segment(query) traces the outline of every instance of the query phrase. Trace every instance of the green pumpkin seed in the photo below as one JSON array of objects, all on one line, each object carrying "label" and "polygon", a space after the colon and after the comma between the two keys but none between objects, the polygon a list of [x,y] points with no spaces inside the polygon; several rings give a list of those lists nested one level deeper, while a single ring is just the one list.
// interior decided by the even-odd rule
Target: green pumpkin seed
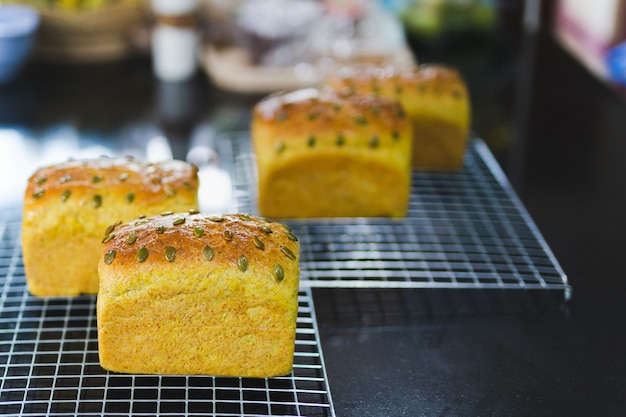
[{"label": "green pumpkin seed", "polygon": [[184,217],[180,217],[175,220],[174,219],[173,225],[180,225],[184,223],[185,223],[186,219]]},{"label": "green pumpkin seed", "polygon": [[248,261],[245,255],[241,255],[238,260],[237,262],[238,268],[242,271],[240,272],[244,272],[247,270],[248,266]]},{"label": "green pumpkin seed", "polygon": [[377,148],[379,145],[379,137],[375,135],[370,139],[369,146],[372,148]]},{"label": "green pumpkin seed", "polygon": [[282,245],[281,250],[288,258],[292,260],[296,260],[296,255],[288,248]]},{"label": "green pumpkin seed", "polygon": [[36,178],[34,182],[39,185],[40,185],[46,182],[47,180],[48,179],[44,176],[42,177],[40,177]]},{"label": "green pumpkin seed", "polygon": [[192,215],[199,214],[200,212],[199,210],[195,209],[191,209],[188,211],[190,215]]},{"label": "green pumpkin seed", "polygon": [[398,95],[402,94],[403,89],[402,85],[396,85],[395,88],[395,93]]},{"label": "green pumpkin seed", "polygon": [[[193,185],[189,182],[185,181],[183,184],[185,188],[185,189],[189,190],[193,190],[194,189]],[[194,167],[196,171],[196,173],[198,169],[194,164]]]},{"label": "green pumpkin seed", "polygon": [[102,204],[102,196],[98,194],[95,194],[93,198],[93,205],[95,208],[99,208]]},{"label": "green pumpkin seed", "polygon": [[115,234],[114,233],[110,233],[105,236],[101,242],[102,243],[106,243],[112,240],[115,236]]},{"label": "green pumpkin seed", "polygon": [[127,173],[121,173],[118,178],[121,182],[122,182],[126,181],[129,177],[129,174]]},{"label": "green pumpkin seed", "polygon": [[223,231],[223,235],[226,240],[228,241],[232,241],[233,237],[233,232],[228,229],[227,229]]},{"label": "green pumpkin seed", "polygon": [[193,232],[196,237],[202,237],[204,233],[204,230],[200,227],[196,226],[195,228],[194,226],[194,230]]},{"label": "green pumpkin seed", "polygon": [[107,236],[112,233],[119,224],[117,223],[115,223],[108,226],[105,231],[105,236]]},{"label": "green pumpkin seed", "polygon": [[168,216],[174,214],[173,211],[163,211],[165,212],[161,212],[160,215],[163,216]]},{"label": "green pumpkin seed", "polygon": [[148,223],[148,219],[144,218],[142,218],[134,223],[136,224],[134,225],[140,225]]},{"label": "green pumpkin seed", "polygon": [[278,154],[279,154],[285,151],[286,145],[282,142],[277,142],[275,146],[275,149]]},{"label": "green pumpkin seed", "polygon": [[126,199],[128,203],[132,203],[133,202],[135,198],[135,194],[131,192],[130,192],[126,195]]},{"label": "green pumpkin seed", "polygon": [[307,143],[308,147],[312,148],[313,146],[314,148],[316,140],[315,136],[312,135],[308,137]]},{"label": "green pumpkin seed", "polygon": [[362,115],[358,115],[355,120],[356,120],[356,123],[360,125],[366,125],[367,123],[367,122],[366,118]]},{"label": "green pumpkin seed", "polygon": [[42,190],[37,190],[37,191],[33,193],[33,198],[38,199],[44,196],[45,190],[41,189]]},{"label": "green pumpkin seed", "polygon": [[339,134],[336,139],[336,142],[337,146],[343,146],[345,143],[345,139],[343,135],[341,134]]},{"label": "green pumpkin seed", "polygon": [[250,221],[252,221],[253,220],[250,214],[245,213],[241,213],[240,215],[239,213],[239,218],[243,220]]},{"label": "green pumpkin seed", "polygon": [[259,228],[262,232],[266,234],[270,234],[273,233],[272,229],[269,227],[264,225],[260,225]]},{"label": "green pumpkin seed", "polygon": [[177,192],[173,187],[169,185],[165,185],[163,188],[167,196],[172,197],[176,195],[177,193]]},{"label": "green pumpkin seed", "polygon": [[276,264],[273,269],[273,274],[275,278],[278,282],[281,282],[284,278],[284,271],[283,267],[279,264]]},{"label": "green pumpkin seed", "polygon": [[157,227],[156,230],[158,234],[163,234],[165,232],[166,228],[165,226],[161,225]]},{"label": "green pumpkin seed", "polygon": [[176,254],[176,250],[175,248],[171,246],[167,246],[165,250],[165,257],[167,261],[172,262],[175,260]]},{"label": "green pumpkin seed", "polygon": [[294,241],[298,241],[298,239],[295,234],[288,230],[286,230],[285,233],[289,240]]},{"label": "green pumpkin seed", "polygon": [[70,175],[66,175],[60,178],[60,183],[66,183],[72,180],[72,179]]},{"label": "green pumpkin seed", "polygon": [[266,249],[265,248],[265,246],[263,242],[256,236],[253,237],[253,242],[256,247],[262,250]]},{"label": "green pumpkin seed", "polygon": [[202,255],[205,260],[210,261],[213,259],[214,255],[214,251],[210,246],[206,245],[207,246],[204,246],[202,250]]},{"label": "green pumpkin seed", "polygon": [[104,256],[104,262],[108,265],[110,265],[114,260],[116,255],[116,251],[114,250],[110,250],[106,252]]},{"label": "green pumpkin seed", "polygon": [[145,219],[146,217],[146,215],[145,214],[141,214],[139,217],[139,219]]},{"label": "green pumpkin seed", "polygon": [[147,258],[149,254],[149,253],[148,249],[144,246],[139,250],[137,254],[137,258],[138,262],[143,263]]},{"label": "green pumpkin seed", "polygon": [[216,215],[214,216],[210,216],[209,219],[210,220],[214,222],[221,222],[225,219],[220,215]]},{"label": "green pumpkin seed", "polygon": [[393,131],[392,133],[392,137],[394,140],[398,140],[400,139],[400,135],[397,131]]},{"label": "green pumpkin seed", "polygon": [[93,183],[98,183],[102,181],[103,179],[103,177],[98,175],[94,175],[92,179]]},{"label": "green pumpkin seed", "polygon": [[137,237],[134,231],[132,231],[128,236],[126,240],[127,244],[129,244],[130,245],[135,243],[137,239]]},{"label": "green pumpkin seed", "polygon": [[61,195],[61,201],[65,202],[66,201],[68,200],[71,194],[71,191],[69,190],[65,190]]}]

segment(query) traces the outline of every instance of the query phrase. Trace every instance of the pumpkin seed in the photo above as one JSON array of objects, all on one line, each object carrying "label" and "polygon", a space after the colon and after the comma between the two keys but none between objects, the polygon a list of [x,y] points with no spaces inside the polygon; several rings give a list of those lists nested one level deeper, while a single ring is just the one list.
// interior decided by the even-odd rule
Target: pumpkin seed
[{"label": "pumpkin seed", "polygon": [[242,271],[240,272],[244,272],[247,270],[248,266],[248,261],[245,255],[241,255],[238,260],[237,262],[238,268]]},{"label": "pumpkin seed", "polygon": [[184,223],[185,223],[186,219],[184,217],[180,217],[175,220],[174,219],[173,225],[180,225]]},{"label": "pumpkin seed", "polygon": [[129,178],[129,174],[127,173],[121,173],[118,178],[119,180],[123,182],[127,180]]},{"label": "pumpkin seed", "polygon": [[70,175],[66,175],[60,178],[60,183],[66,183],[72,180],[72,179]]},{"label": "pumpkin seed", "polygon": [[93,183],[98,183],[102,181],[103,179],[103,177],[99,175],[94,175],[92,179]]},{"label": "pumpkin seed", "polygon": [[106,252],[104,256],[104,262],[108,265],[110,265],[114,260],[116,255],[116,251],[114,250],[110,250]]},{"label": "pumpkin seed", "polygon": [[159,214],[162,216],[168,216],[174,214],[173,211],[165,211]]},{"label": "pumpkin seed", "polygon": [[134,223],[136,224],[134,225],[140,225],[148,223],[148,219],[144,218],[142,218]]},{"label": "pumpkin seed", "polygon": [[337,146],[343,146],[345,143],[345,139],[343,135],[341,134],[340,133],[337,137],[336,142]]},{"label": "pumpkin seed", "polygon": [[108,226],[105,231],[105,236],[107,236],[112,233],[119,224],[117,223],[115,223]]},{"label": "pumpkin seed", "polygon": [[276,264],[273,269],[273,274],[275,278],[278,282],[281,282],[284,278],[284,271],[283,267],[279,264]]},{"label": "pumpkin seed", "polygon": [[250,214],[245,213],[241,213],[240,215],[239,213],[239,218],[247,221],[251,221],[253,220]]},{"label": "pumpkin seed", "polygon": [[161,225],[157,227],[156,230],[158,234],[163,234],[165,232],[166,228],[165,226]]},{"label": "pumpkin seed", "polygon": [[294,241],[298,241],[298,239],[295,234],[288,230],[286,230],[285,233],[289,240]]},{"label": "pumpkin seed", "polygon": [[172,197],[176,195],[177,193],[175,189],[173,187],[169,185],[165,185],[163,188],[167,196]]},{"label": "pumpkin seed", "polygon": [[256,247],[262,250],[266,249],[264,244],[257,236],[253,236],[253,242]]},{"label": "pumpkin seed", "polygon": [[134,193],[130,192],[126,195],[126,199],[128,203],[132,203],[134,201],[135,195]]},{"label": "pumpkin seed", "polygon": [[167,246],[165,250],[165,257],[167,261],[172,262],[175,260],[176,253],[176,249],[175,248],[171,246]]},{"label": "pumpkin seed", "polygon": [[221,222],[225,219],[220,215],[215,215],[217,216],[211,216],[210,215],[209,220],[216,222]]},{"label": "pumpkin seed", "polygon": [[200,227],[196,226],[195,228],[194,226],[194,230],[193,232],[196,237],[202,237],[204,233],[204,230]]},{"label": "pumpkin seed", "polygon": [[66,201],[68,200],[71,194],[71,191],[69,190],[65,190],[61,195],[61,201],[65,202]]},{"label": "pumpkin seed", "polygon": [[100,207],[102,204],[102,196],[98,194],[95,194],[93,198],[93,206],[96,208]]},{"label": "pumpkin seed", "polygon": [[283,153],[286,147],[286,145],[282,142],[277,142],[275,146],[275,149],[278,154]]},{"label": "pumpkin seed", "polygon": [[46,190],[40,189],[33,193],[33,197],[36,199],[42,198]]},{"label": "pumpkin seed", "polygon": [[134,231],[132,231],[128,236],[126,240],[127,244],[130,244],[128,245],[135,243],[137,239],[137,237]]},{"label": "pumpkin seed", "polygon": [[392,131],[392,138],[395,140],[399,140],[400,136],[398,132],[396,131]]},{"label": "pumpkin seed", "polygon": [[370,139],[369,146],[372,148],[377,148],[379,145],[379,137],[375,135]]},{"label": "pumpkin seed", "polygon": [[188,211],[190,215],[192,215],[199,214],[200,212],[199,210],[195,209],[191,209]]},{"label": "pumpkin seed", "polygon": [[313,146],[314,148],[316,140],[315,136],[312,135],[308,137],[307,143],[308,147],[312,148]]},{"label": "pumpkin seed", "polygon": [[281,250],[288,258],[292,260],[296,260],[296,255],[288,248],[282,245]]},{"label": "pumpkin seed", "polygon": [[355,120],[356,120],[356,123],[360,125],[364,125],[368,123],[367,122],[366,118],[362,115],[358,115]]},{"label": "pumpkin seed", "polygon": [[202,250],[202,255],[205,260],[210,261],[213,259],[214,255],[214,251],[210,246],[206,245],[207,246],[204,246]]},{"label": "pumpkin seed", "polygon": [[264,225],[260,225],[259,228],[262,232],[266,234],[270,234],[273,233],[272,229],[269,227]]},{"label": "pumpkin seed", "polygon": [[233,232],[228,229],[227,229],[223,231],[223,235],[226,240],[228,241],[232,241],[233,237]]},{"label": "pumpkin seed", "polygon": [[40,185],[46,182],[47,180],[47,179],[44,175],[43,177],[39,177],[35,179],[35,183],[39,185]]},{"label": "pumpkin seed", "polygon": [[106,243],[112,240],[115,236],[115,234],[114,233],[110,233],[105,236],[101,242],[102,243]]},{"label": "pumpkin seed", "polygon": [[147,258],[149,254],[149,253],[148,249],[144,246],[138,251],[137,256],[137,260],[141,263],[143,263]]}]

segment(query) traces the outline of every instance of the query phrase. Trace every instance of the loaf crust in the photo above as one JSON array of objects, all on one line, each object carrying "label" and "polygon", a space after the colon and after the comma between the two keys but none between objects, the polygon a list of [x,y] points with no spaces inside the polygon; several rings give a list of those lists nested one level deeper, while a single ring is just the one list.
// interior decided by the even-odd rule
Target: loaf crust
[{"label": "loaf crust", "polygon": [[153,164],[137,161],[131,158],[103,158],[75,160],[38,169],[29,179],[24,199],[22,231],[23,256],[28,286],[31,293],[37,296],[72,296],[82,293],[95,294],[98,290],[97,267],[101,243],[110,224],[135,218],[142,214],[155,214],[165,210],[179,210],[198,209],[197,193],[198,187],[197,167],[179,160]]},{"label": "loaf crust", "polygon": [[414,144],[413,149],[412,164],[415,168],[434,170],[457,170],[462,168],[469,134],[471,111],[471,107],[468,90],[464,81],[456,69],[432,63],[403,68],[397,68],[386,66],[365,65],[344,67],[329,76],[326,81],[327,85],[345,94],[370,94],[399,101],[407,112],[413,123]]},{"label": "loaf crust", "polygon": [[394,101],[368,96],[345,96],[329,90],[304,89],[270,96],[260,101],[254,108],[251,132],[258,170],[258,203],[260,212],[266,216],[278,218],[303,217],[362,217],[384,216],[401,217],[406,214],[410,189],[411,126],[401,106]]},{"label": "loaf crust", "polygon": [[100,362],[104,369],[120,372],[155,374],[203,374],[220,376],[267,377],[288,374],[292,368],[298,303],[299,269],[299,244],[296,238],[284,225],[244,214],[226,215],[216,217],[198,213],[166,214],[162,216],[149,217],[117,226],[102,248],[99,265],[100,287],[97,304],[98,338]]}]

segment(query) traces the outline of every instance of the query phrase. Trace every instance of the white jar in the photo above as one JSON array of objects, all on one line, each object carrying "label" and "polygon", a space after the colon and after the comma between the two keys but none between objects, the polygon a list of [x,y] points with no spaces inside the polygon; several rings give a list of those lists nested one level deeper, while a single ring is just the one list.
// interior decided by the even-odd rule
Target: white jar
[{"label": "white jar", "polygon": [[152,33],[152,48],[153,66],[155,74],[162,81],[174,82],[185,81],[193,76],[197,67],[197,57],[199,41],[199,35],[197,31],[195,13],[197,6],[197,0],[152,0],[152,7],[157,21]]}]

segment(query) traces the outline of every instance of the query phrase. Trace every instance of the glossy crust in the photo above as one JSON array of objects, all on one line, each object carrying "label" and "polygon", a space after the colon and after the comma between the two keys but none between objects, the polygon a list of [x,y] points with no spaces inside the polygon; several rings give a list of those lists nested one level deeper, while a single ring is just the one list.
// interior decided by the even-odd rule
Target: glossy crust
[{"label": "glossy crust", "polygon": [[407,112],[413,123],[414,141],[412,163],[415,168],[445,170],[458,170],[462,167],[469,134],[471,106],[467,88],[459,73],[454,69],[440,65],[423,65],[400,69],[396,68],[369,65],[345,67],[328,77],[327,85],[345,94],[371,94],[399,101]]},{"label": "glossy crust", "polygon": [[113,228],[109,239],[102,247],[99,265],[101,283],[97,303],[98,341],[101,366],[108,370],[120,372],[155,374],[200,374],[245,377],[267,377],[288,374],[292,368],[298,303],[299,271],[299,244],[296,238],[284,225],[241,214],[214,217],[203,214],[176,213],[136,220]]},{"label": "glossy crust", "polygon": [[272,95],[260,101],[254,108],[251,132],[258,170],[258,202],[260,212],[266,216],[278,218],[303,217],[363,217],[384,216],[401,217],[406,214],[410,188],[411,125],[400,105],[394,101],[368,96],[344,96],[329,90],[305,89],[287,93]]},{"label": "glossy crust", "polygon": [[197,191],[198,187],[197,168],[183,161],[171,161],[154,164],[145,163],[128,158],[98,158],[87,160],[74,160],[37,170],[29,180],[25,194],[22,230],[22,243],[27,282],[31,293],[38,296],[72,296],[82,293],[95,294],[98,290],[97,267],[101,242],[110,224],[135,218],[142,214],[150,215],[166,210],[185,210],[197,208]]}]

